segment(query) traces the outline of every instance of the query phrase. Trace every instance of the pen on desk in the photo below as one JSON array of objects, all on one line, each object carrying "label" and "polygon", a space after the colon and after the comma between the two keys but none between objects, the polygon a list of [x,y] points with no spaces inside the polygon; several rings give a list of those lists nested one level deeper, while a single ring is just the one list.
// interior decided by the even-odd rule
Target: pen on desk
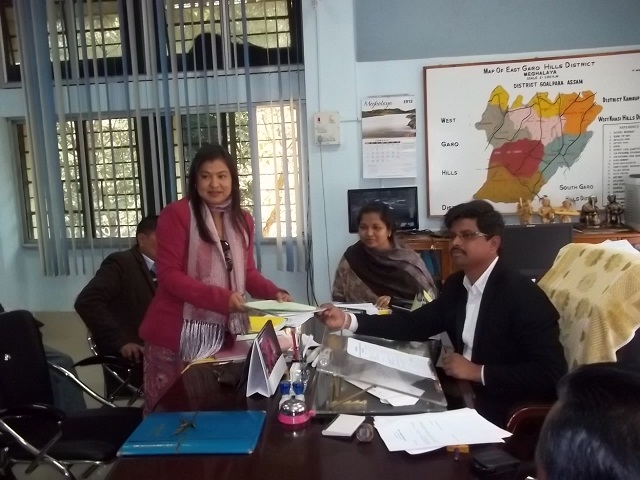
[{"label": "pen on desk", "polygon": [[454,459],[455,461],[459,461],[460,453],[460,449],[456,447],[455,449],[454,447]]}]

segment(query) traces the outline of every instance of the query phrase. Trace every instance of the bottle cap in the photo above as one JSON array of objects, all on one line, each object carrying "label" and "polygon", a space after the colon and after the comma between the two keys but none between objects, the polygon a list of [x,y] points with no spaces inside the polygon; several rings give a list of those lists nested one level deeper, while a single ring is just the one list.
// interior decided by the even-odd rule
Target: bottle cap
[{"label": "bottle cap", "polygon": [[298,381],[294,382],[293,383],[293,390],[295,395],[299,395],[303,393],[304,389],[304,385],[302,382]]},{"label": "bottle cap", "polygon": [[282,381],[281,383],[280,381],[279,387],[280,393],[283,395],[288,395],[290,392],[291,386],[290,382],[286,381]]}]

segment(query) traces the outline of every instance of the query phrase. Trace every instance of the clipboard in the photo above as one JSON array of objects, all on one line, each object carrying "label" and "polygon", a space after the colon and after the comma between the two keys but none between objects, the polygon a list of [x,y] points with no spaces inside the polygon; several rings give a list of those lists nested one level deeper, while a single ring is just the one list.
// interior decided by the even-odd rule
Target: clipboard
[{"label": "clipboard", "polygon": [[146,417],[126,441],[118,452],[118,456],[178,455],[201,454],[251,454],[255,449],[266,418],[266,411],[208,411],[206,412],[174,412],[152,413]]}]

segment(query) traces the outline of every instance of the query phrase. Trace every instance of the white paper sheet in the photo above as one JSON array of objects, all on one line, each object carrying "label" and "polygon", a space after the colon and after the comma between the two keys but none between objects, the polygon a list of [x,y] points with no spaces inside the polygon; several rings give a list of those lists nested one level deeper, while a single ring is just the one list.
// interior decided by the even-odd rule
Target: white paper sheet
[{"label": "white paper sheet", "polygon": [[410,354],[393,349],[361,341],[354,338],[349,338],[347,342],[347,352],[353,356],[377,363],[401,371],[410,373],[425,378],[436,379],[429,358]]},{"label": "white paper sheet", "polygon": [[383,403],[388,403],[393,406],[404,406],[413,405],[418,402],[419,398],[414,396],[404,394],[381,387],[373,387],[369,384],[351,379],[347,379],[347,381],[355,386],[364,390],[367,389],[367,392],[383,401]]},{"label": "white paper sheet", "polygon": [[510,433],[492,424],[478,414],[475,410],[466,408],[464,409],[435,413],[429,413],[389,417],[374,417],[374,424],[380,435],[390,451],[411,451],[417,453],[422,450],[438,448],[449,445],[489,443],[501,443]]},{"label": "white paper sheet", "polygon": [[[398,393],[405,393],[419,398],[425,391],[414,386],[401,377],[400,373],[376,363],[371,363],[370,366],[359,372],[355,380],[371,385],[377,386],[381,385]],[[349,381],[354,380],[353,376]]]},{"label": "white paper sheet", "polygon": [[259,300],[257,301],[251,301],[244,304],[246,308],[268,313],[278,312],[279,313],[300,313],[305,312],[312,313],[325,310],[314,306],[293,302],[279,302],[275,300]]}]

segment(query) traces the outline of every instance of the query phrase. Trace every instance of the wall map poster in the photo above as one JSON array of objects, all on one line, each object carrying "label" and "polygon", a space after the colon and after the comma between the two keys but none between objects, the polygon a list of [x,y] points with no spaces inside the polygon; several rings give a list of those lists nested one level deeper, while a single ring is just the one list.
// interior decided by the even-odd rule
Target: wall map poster
[{"label": "wall map poster", "polygon": [[619,202],[624,203],[624,181],[630,173],[640,173],[640,50],[617,53],[428,67],[424,67],[429,215],[443,215],[452,206],[473,198],[489,200],[502,213],[515,213],[519,198],[532,200],[534,205],[546,194],[556,206],[569,197],[578,210],[590,195],[597,195],[599,205],[605,205],[607,194],[616,194]]}]

